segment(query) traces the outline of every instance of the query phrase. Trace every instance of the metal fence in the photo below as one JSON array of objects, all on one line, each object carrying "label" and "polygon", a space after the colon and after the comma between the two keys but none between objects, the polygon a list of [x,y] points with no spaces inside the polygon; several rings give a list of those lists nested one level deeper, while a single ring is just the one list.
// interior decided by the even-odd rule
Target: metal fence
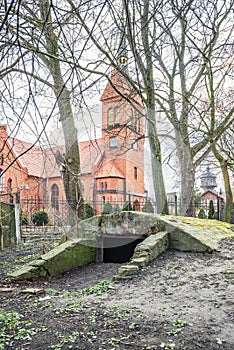
[{"label": "metal fence", "polygon": [[[26,216],[30,224],[31,222],[31,218],[33,213],[38,210],[42,209],[46,209],[49,216],[50,224],[55,226],[66,225],[70,225],[69,218],[69,203],[65,200],[58,200],[56,204],[56,208],[52,206],[50,201],[39,198],[21,199],[20,204],[22,213],[24,217]],[[176,195],[168,197],[168,204],[169,214],[174,215],[180,215],[182,214],[180,201]],[[203,208],[207,216],[209,208],[208,202],[202,202],[198,203],[193,203],[191,210],[193,212],[193,216],[197,216],[201,208]],[[104,201],[89,201],[90,205],[94,208],[96,214],[100,214],[103,210],[105,203]],[[126,202],[121,201],[121,202],[116,201],[111,203],[114,210],[122,210],[124,206],[126,207]],[[127,203],[129,203],[129,207],[133,208],[138,211],[142,211],[145,202],[140,202],[135,205],[129,200]],[[12,215],[4,217],[4,221],[11,217],[11,220],[13,220],[12,211],[14,209],[9,209],[14,207],[13,203],[9,203],[8,206],[8,211]],[[155,213],[157,212],[157,206],[156,202],[151,200],[152,207]],[[218,208],[218,218],[221,219],[222,215],[222,208],[220,205]],[[0,204],[2,199],[6,199],[6,197],[0,197]],[[14,223],[12,225],[8,222],[11,228]],[[16,200],[15,198],[9,200]],[[77,216],[77,222],[79,219]]]}]

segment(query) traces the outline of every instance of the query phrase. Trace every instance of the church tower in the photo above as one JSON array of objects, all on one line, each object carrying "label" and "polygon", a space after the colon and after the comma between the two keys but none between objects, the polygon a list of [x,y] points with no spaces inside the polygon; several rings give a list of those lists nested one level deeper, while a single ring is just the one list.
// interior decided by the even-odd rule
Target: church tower
[{"label": "church tower", "polygon": [[117,67],[112,71],[108,82],[101,97],[102,107],[102,136],[104,155],[103,160],[98,170],[95,175],[96,203],[103,203],[110,201],[113,207],[118,205],[121,209],[125,201],[130,201],[139,211],[145,200],[144,195],[144,140],[145,126],[144,109],[139,95],[131,87],[124,75],[127,74],[128,61],[124,36],[120,39],[120,43],[117,58]]}]

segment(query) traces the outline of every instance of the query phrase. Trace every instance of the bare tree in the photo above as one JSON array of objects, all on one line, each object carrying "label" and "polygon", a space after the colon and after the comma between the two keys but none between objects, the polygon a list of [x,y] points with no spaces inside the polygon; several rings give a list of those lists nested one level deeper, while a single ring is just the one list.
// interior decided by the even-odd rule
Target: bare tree
[{"label": "bare tree", "polygon": [[[114,1],[107,1],[103,3],[106,8],[100,21],[97,20],[96,31],[92,31],[87,24],[84,16],[76,7],[72,0],[68,0],[75,14],[88,34],[96,48],[101,62],[105,62],[103,72],[105,76],[105,67],[109,65],[117,69],[116,54],[120,45],[114,39],[116,26],[127,44],[125,48],[128,52],[129,69],[121,72],[135,90],[139,93],[146,108],[146,116],[148,127],[148,134],[152,157],[154,188],[156,195],[159,212],[167,212],[166,205],[166,197],[162,171],[162,158],[156,120],[156,109],[166,115],[174,130],[177,157],[179,161],[181,193],[182,214],[193,215],[192,201],[196,167],[204,160],[211,150],[211,134],[215,134],[216,140],[220,138],[224,130],[228,128],[233,112],[231,108],[222,121],[206,121],[207,110],[203,110],[204,101],[209,100],[209,78],[211,70],[216,87],[216,93],[227,86],[230,66],[225,63],[230,57],[232,28],[230,18],[232,11],[231,1],[217,0],[208,1],[198,0],[183,1],[163,0],[159,2],[138,0],[130,1],[124,0],[122,5]],[[88,9],[95,14],[96,8]]]},{"label": "bare tree", "polygon": [[[108,1],[104,3],[103,15],[97,23],[97,29],[94,33],[91,28],[87,25],[85,16],[76,8],[75,4],[72,0],[68,0],[75,14],[88,34],[97,50],[101,61],[103,65],[101,70],[94,72],[97,74],[103,75],[110,79],[107,75],[105,69],[110,66],[120,71],[131,87],[133,91],[138,93],[144,104],[146,111],[145,117],[147,121],[148,136],[152,158],[153,181],[158,213],[168,213],[167,201],[162,169],[161,148],[157,132],[155,117],[155,102],[156,104],[154,77],[153,70],[152,43],[149,36],[149,32],[151,29],[151,2],[147,0],[138,8],[138,1],[123,1],[123,4],[116,1],[112,2]],[[122,49],[122,54],[128,61],[127,52],[130,48],[131,56],[128,69],[124,66],[118,64],[119,53]],[[127,96],[121,96],[127,99],[130,104],[132,100]],[[117,91],[121,94],[117,86],[113,86]],[[136,14],[136,10],[141,11]]]},{"label": "bare tree", "polygon": [[[72,21],[72,17],[67,9],[65,10],[66,3],[60,8],[56,7],[56,4],[48,0],[41,1],[27,1],[16,2],[12,1],[5,9],[5,15],[1,31],[1,62],[4,62],[0,74],[8,94],[12,98],[13,108],[17,109],[17,97],[12,96],[8,83],[12,79],[21,78],[25,85],[25,92],[28,92],[27,101],[31,99],[35,107],[36,103],[36,97],[35,89],[42,90],[41,97],[49,89],[52,91],[56,99],[46,122],[42,122],[45,130],[48,121],[55,109],[58,109],[59,114],[65,141],[65,154],[57,158],[58,162],[63,168],[64,177],[63,177],[65,192],[72,214],[70,220],[74,224],[73,216],[79,212],[79,217],[83,218],[83,201],[79,182],[80,168],[80,159],[77,136],[77,131],[74,122],[73,112],[71,102],[72,92],[75,85],[79,84],[79,75],[75,69],[74,61],[81,56],[82,47],[77,49],[72,44],[74,39],[79,40],[80,36],[80,29],[78,25]],[[13,88],[19,84],[19,80],[15,80],[12,84]],[[71,31],[72,27],[76,27],[76,34]],[[20,115],[18,117],[18,126],[21,122]],[[50,93],[50,103],[53,103],[52,97]],[[77,53],[79,57],[75,57]]]},{"label": "bare tree", "polygon": [[[7,9],[7,20],[3,17],[3,27],[7,36],[7,40],[2,39],[2,57],[8,57],[7,64],[2,71],[1,77],[6,77],[14,72],[26,75],[28,82],[37,80],[48,86],[55,95],[66,142],[66,154],[63,164],[68,172],[64,178],[65,188],[72,183],[72,188],[65,190],[69,200],[69,192],[73,193],[71,200],[80,196],[79,184],[76,177],[79,173],[79,155],[77,142],[71,142],[70,133],[74,131],[73,141],[76,137],[71,106],[71,93],[75,83],[81,92],[89,87],[80,88],[81,72],[92,79],[93,84],[102,77],[106,77],[111,82],[108,72],[110,67],[120,71],[131,86],[133,91],[137,92],[145,105],[148,135],[152,157],[154,188],[157,200],[158,212],[167,212],[167,203],[162,168],[162,157],[156,117],[157,109],[165,115],[173,127],[180,172],[182,214],[192,215],[192,200],[196,166],[213,150],[213,140],[218,141],[231,122],[234,111],[231,107],[220,121],[214,112],[215,106],[212,102],[218,92],[229,84],[230,62],[232,42],[231,37],[232,30],[230,18],[232,11],[232,3],[228,0],[189,0],[185,1],[169,0],[156,1],[124,0],[121,5],[118,1],[81,1],[65,0],[59,9],[53,1],[44,0],[36,2],[21,2],[16,6],[13,1]],[[123,54],[128,61],[128,68],[118,63],[118,52],[124,48]],[[94,55],[89,56],[89,48],[93,48]],[[74,44],[79,40],[83,43],[81,47]],[[43,68],[43,75],[36,74]],[[206,101],[209,101],[209,110],[207,110]],[[127,99],[131,103],[129,96],[121,96]],[[8,60],[10,51],[13,59]],[[112,86],[120,93],[117,86]],[[118,41],[120,32],[122,40]]]},{"label": "bare tree", "polygon": [[[218,141],[215,140],[215,133],[213,136],[213,142],[211,142],[211,148],[213,153],[215,157],[218,161],[222,172],[225,190],[226,198],[223,215],[223,220],[230,223],[231,217],[231,213],[233,205],[233,196],[231,184],[230,176],[229,172],[234,173],[234,143],[233,139],[234,133],[234,124],[233,120],[232,120],[228,129],[224,131],[222,135]],[[230,110],[230,106],[232,103],[233,90],[228,90],[227,94],[222,94],[222,99],[213,99],[211,105],[215,104],[215,108],[213,110],[220,119],[223,119]]]}]

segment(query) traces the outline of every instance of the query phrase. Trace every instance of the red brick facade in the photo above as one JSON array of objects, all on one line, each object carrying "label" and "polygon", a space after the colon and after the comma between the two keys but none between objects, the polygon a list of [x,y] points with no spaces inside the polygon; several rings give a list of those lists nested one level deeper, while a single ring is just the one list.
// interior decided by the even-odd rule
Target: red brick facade
[{"label": "red brick facade", "polygon": [[[143,108],[138,95],[132,93],[130,87],[121,74],[114,70],[111,75],[112,82],[120,92],[120,95],[108,82],[101,98],[102,106],[102,138],[79,143],[81,163],[81,173],[80,177],[85,201],[92,203],[98,214],[101,210],[105,201],[121,206],[127,200],[131,199],[131,203],[135,203],[138,209],[138,203],[143,204],[145,199],[144,194],[144,127]],[[20,192],[20,196],[24,211],[27,213],[32,210],[31,206],[35,203],[33,210],[43,206],[52,207],[54,211],[60,212],[60,203],[65,197],[62,178],[54,157],[56,150],[64,151],[62,146],[50,149],[42,149],[29,143],[12,138],[8,135],[6,125],[1,125],[0,130],[0,170],[5,172],[0,178],[0,188],[1,200],[8,201],[10,196]],[[8,168],[12,161],[15,162]]]}]

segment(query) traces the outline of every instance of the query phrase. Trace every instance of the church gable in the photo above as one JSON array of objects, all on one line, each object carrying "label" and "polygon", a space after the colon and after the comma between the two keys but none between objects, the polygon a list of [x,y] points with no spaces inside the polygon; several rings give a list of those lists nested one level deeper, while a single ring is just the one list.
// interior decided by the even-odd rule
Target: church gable
[{"label": "church gable", "polygon": [[116,70],[113,70],[111,74],[110,80],[108,82],[101,97],[102,102],[106,101],[110,99],[120,99],[122,95],[126,97],[129,96],[130,98],[132,94],[133,96],[133,91],[131,87],[127,81],[123,76],[121,73]]},{"label": "church gable", "polygon": [[[119,167],[121,164],[121,160],[115,160],[111,159],[113,160],[106,161],[96,173],[95,176],[96,179],[101,178],[109,178],[113,177],[125,179],[125,174],[121,171]],[[118,166],[117,164],[118,162]]]}]

